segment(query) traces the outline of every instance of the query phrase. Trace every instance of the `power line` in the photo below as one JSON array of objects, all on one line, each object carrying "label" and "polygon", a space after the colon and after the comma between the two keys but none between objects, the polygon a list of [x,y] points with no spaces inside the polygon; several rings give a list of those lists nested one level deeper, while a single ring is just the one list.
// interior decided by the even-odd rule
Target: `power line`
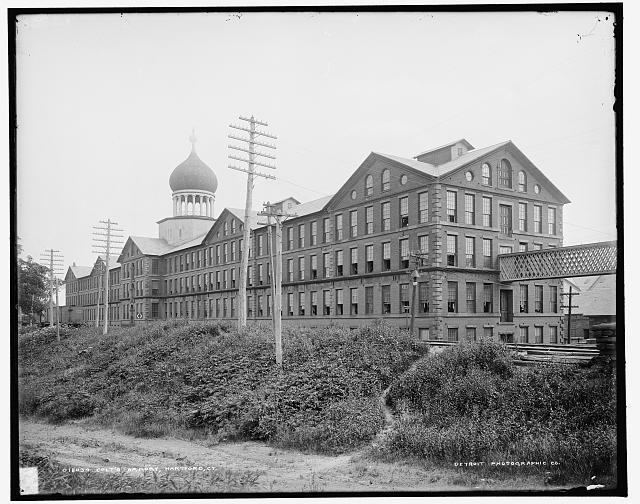
[{"label": "power line", "polygon": [[[102,254],[105,256],[104,265],[101,265],[101,271],[103,280],[102,285],[104,288],[104,321],[103,334],[107,334],[108,330],[109,286],[109,268],[110,258],[117,255],[111,252],[112,245],[122,245],[123,241],[117,239],[125,236],[120,234],[123,230],[116,227],[118,223],[109,219],[105,220],[101,220],[97,226],[93,226],[93,229],[100,232],[92,232],[94,244],[92,245],[94,253]],[[101,286],[99,285],[98,289],[96,313],[96,327],[99,327],[99,314],[100,294]]]}]

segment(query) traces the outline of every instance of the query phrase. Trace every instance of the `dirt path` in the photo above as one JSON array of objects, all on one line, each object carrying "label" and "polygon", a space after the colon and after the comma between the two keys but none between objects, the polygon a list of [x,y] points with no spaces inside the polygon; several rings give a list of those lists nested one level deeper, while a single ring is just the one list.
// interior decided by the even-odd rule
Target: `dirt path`
[{"label": "dirt path", "polygon": [[207,446],[203,442],[164,438],[146,439],[127,436],[111,430],[83,424],[79,422],[60,425],[54,425],[22,419],[20,423],[20,441],[44,453],[52,453],[55,459],[63,465],[86,468],[129,467],[156,467],[197,466],[222,467],[226,469],[260,471],[261,475],[252,489],[258,492],[316,491],[419,490],[469,489],[452,483],[450,479],[441,473],[428,472],[420,467],[410,465],[381,463],[368,460],[360,453],[338,456],[316,455],[287,450],[278,450],[260,442],[238,442]]}]

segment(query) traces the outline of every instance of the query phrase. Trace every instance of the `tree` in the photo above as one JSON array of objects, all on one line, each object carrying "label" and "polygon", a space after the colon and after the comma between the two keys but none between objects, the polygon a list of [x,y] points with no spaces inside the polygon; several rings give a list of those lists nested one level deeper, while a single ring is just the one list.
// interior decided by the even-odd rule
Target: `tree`
[{"label": "tree", "polygon": [[41,316],[45,311],[49,298],[49,285],[48,268],[33,261],[32,256],[27,256],[27,260],[19,259],[18,288],[18,294],[19,306],[23,314],[31,314]]}]

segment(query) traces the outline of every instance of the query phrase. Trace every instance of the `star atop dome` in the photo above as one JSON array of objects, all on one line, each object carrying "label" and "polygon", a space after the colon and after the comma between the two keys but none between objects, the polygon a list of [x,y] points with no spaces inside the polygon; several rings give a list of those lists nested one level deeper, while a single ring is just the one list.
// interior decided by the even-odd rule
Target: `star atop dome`
[{"label": "star atop dome", "polygon": [[188,190],[215,193],[218,183],[217,178],[213,170],[198,157],[195,147],[196,139],[195,132],[192,130],[189,140],[192,144],[191,152],[185,161],[179,164],[173,171],[170,176],[169,183],[173,192]]}]

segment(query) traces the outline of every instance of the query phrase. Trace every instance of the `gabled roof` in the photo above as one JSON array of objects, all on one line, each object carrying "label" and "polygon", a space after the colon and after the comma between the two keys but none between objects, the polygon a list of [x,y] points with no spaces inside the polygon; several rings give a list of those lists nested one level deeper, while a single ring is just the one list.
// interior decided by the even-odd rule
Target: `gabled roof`
[{"label": "gabled roof", "polygon": [[415,158],[434,152],[444,148],[449,147],[458,143],[464,143],[469,150],[474,149],[473,145],[470,144],[466,139],[462,138],[439,146],[434,148],[431,148],[414,156]]},{"label": "gabled roof", "polygon": [[505,146],[512,141],[508,140],[493,145],[478,149],[468,151],[455,159],[442,164],[436,168],[440,171],[439,176],[445,175],[471,163],[484,156],[500,148]]},{"label": "gabled roof", "polygon": [[170,246],[164,239],[138,236],[130,236],[131,241],[135,244],[143,255],[162,255],[172,250],[174,247]]},{"label": "gabled roof", "polygon": [[385,158],[401,164],[413,169],[418,170],[431,176],[436,177],[439,175],[438,167],[435,166],[428,163],[426,163],[410,158],[405,158],[398,156],[381,153],[377,152],[372,152],[377,156]]},{"label": "gabled roof", "polygon": [[84,277],[90,275],[92,270],[93,270],[93,266],[70,266],[69,268],[75,277],[75,278],[79,278]]},{"label": "gabled roof", "polygon": [[329,195],[308,202],[299,204],[291,208],[289,212],[296,214],[296,217],[300,217],[314,213],[315,213],[324,209],[328,202],[332,199],[334,195]]},{"label": "gabled roof", "polygon": [[[232,208],[227,207],[226,209],[237,218],[242,225],[244,222],[244,215],[245,211],[244,209]],[[258,215],[258,211],[251,210],[249,216],[249,229],[254,229],[257,227]]]}]

